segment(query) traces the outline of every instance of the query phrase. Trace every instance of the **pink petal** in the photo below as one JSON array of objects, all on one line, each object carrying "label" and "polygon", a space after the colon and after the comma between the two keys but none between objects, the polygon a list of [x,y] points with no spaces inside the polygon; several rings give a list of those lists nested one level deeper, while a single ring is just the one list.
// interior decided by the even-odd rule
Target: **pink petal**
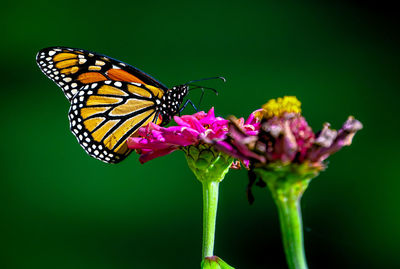
[{"label": "pink petal", "polygon": [[140,163],[144,164],[145,163],[155,158],[159,157],[164,156],[171,153],[172,152],[178,149],[179,148],[174,147],[170,147],[162,150],[152,151],[148,153],[144,154],[142,154],[139,158]]},{"label": "pink petal", "polygon": [[128,147],[132,149],[144,149],[157,150],[166,148],[170,146],[171,145],[161,142],[155,141],[151,141],[151,142],[146,139],[142,138],[138,138],[134,137],[135,138],[128,138],[127,143]]},{"label": "pink petal", "polygon": [[182,117],[174,116],[174,121],[180,126],[191,127],[189,123],[187,123],[184,119],[180,118]]}]

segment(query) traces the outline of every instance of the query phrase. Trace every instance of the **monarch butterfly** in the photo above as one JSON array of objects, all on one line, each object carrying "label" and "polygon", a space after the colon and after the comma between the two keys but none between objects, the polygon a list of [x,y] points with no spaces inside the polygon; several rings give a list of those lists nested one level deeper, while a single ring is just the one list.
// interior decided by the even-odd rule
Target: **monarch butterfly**
[{"label": "monarch butterfly", "polygon": [[68,115],[70,123],[70,128],[80,144],[89,155],[106,163],[118,163],[127,157],[131,151],[124,142],[141,127],[151,122],[162,125],[167,124],[175,114],[179,113],[182,102],[189,90],[188,86],[192,81],[182,85],[176,86],[170,89],[150,76],[134,67],[122,62],[103,55],[84,50],[65,47],[51,47],[40,50],[35,58],[42,72],[59,86],[70,103],[70,109]]}]

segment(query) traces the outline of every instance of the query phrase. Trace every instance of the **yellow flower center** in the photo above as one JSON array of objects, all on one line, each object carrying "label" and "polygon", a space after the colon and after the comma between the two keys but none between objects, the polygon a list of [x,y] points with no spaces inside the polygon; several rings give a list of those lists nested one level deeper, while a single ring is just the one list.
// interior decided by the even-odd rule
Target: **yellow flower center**
[{"label": "yellow flower center", "polygon": [[265,104],[262,107],[264,111],[264,115],[266,118],[279,117],[286,113],[301,113],[301,102],[294,96],[286,96],[282,98],[272,99],[270,100]]}]

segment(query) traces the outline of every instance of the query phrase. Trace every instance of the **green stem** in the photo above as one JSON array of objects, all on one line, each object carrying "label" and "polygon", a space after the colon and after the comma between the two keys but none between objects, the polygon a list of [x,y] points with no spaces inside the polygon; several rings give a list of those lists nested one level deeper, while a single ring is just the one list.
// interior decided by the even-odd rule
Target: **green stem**
[{"label": "green stem", "polygon": [[296,199],[292,199],[289,197],[285,197],[285,199],[275,199],[278,208],[279,216],[280,221],[284,247],[287,261],[290,269],[307,269],[307,264],[306,262],[303,244],[302,222],[301,213],[300,202],[300,198]]},{"label": "green stem", "polygon": [[304,252],[303,235],[300,200],[312,179],[317,176],[320,170],[318,167],[311,166],[307,163],[299,164],[293,164],[285,165],[281,163],[273,163],[264,167],[255,169],[256,174],[258,174],[267,185],[278,208],[280,222],[284,248],[288,265],[290,269],[308,269]]},{"label": "green stem", "polygon": [[213,256],[214,245],[215,231],[216,218],[217,212],[218,198],[218,194],[219,182],[210,180],[202,181],[203,189],[203,237],[202,254],[202,258]]}]

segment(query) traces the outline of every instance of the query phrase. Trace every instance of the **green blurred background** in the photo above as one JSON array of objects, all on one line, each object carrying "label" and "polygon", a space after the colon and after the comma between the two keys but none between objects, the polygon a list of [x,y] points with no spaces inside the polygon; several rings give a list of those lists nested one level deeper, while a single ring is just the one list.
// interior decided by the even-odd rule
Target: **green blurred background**
[{"label": "green blurred background", "polygon": [[[329,158],[329,169],[312,182],[302,201],[305,231],[305,246],[310,268],[400,268],[398,256],[400,235],[398,156],[399,41],[395,10],[384,2],[377,6],[372,2],[342,1],[138,1],[33,1],[3,2],[1,11],[2,38],[1,47],[2,105],[0,213],[0,268],[11,269],[40,268],[93,268],[98,269],[159,268],[199,268],[201,252],[201,186],[186,165],[183,154],[179,151],[141,166],[135,153],[119,165],[108,165],[87,156],[69,130],[67,115],[68,103],[61,90],[41,73],[35,62],[35,55],[41,48],[58,45],[89,49],[127,62],[145,71],[169,86],[204,77],[224,75],[228,82],[211,81],[203,84],[217,88],[220,96],[207,92],[201,107],[204,111],[215,105],[217,115],[245,116],[271,98],[294,94],[303,102],[303,113],[314,130],[319,130],[326,120],[338,129],[350,114],[363,122],[364,128],[355,138],[352,146]],[[230,171],[221,186],[216,239],[215,253],[237,268],[286,268],[276,210],[269,193],[265,189],[255,188],[256,203],[250,207],[245,198],[246,171]],[[192,92],[191,99],[198,101],[199,93]]]}]

